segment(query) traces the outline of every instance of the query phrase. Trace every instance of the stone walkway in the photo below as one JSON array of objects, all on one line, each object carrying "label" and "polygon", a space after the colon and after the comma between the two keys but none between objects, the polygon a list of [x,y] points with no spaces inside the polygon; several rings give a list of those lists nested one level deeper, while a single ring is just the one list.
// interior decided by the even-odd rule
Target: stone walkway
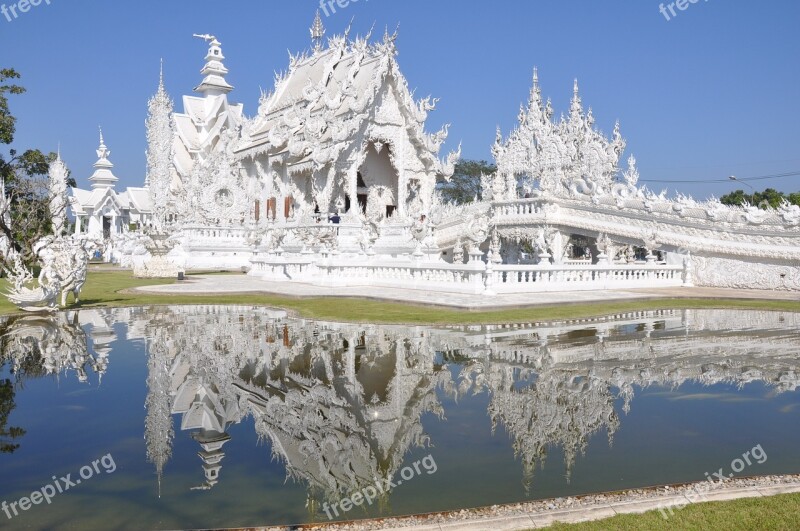
[{"label": "stone walkway", "polygon": [[474,310],[502,309],[535,306],[671,298],[776,299],[800,301],[800,293],[749,290],[737,290],[706,288],[669,288],[510,294],[490,296],[442,293],[419,290],[365,286],[347,287],[322,287],[293,282],[271,282],[241,275],[193,275],[175,284],[139,287],[134,291],[162,294],[195,295],[232,294],[269,294],[294,297],[350,297],[402,302],[425,305]]}]

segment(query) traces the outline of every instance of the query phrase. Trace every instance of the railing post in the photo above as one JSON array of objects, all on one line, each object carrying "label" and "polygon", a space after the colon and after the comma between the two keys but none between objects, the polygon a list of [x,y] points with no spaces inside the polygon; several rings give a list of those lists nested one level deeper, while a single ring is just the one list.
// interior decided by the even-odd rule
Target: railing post
[{"label": "railing post", "polygon": [[490,250],[487,257],[487,261],[483,275],[484,287],[483,295],[495,295],[495,293],[492,288],[493,288],[493,275],[494,273],[492,261],[492,251]]}]

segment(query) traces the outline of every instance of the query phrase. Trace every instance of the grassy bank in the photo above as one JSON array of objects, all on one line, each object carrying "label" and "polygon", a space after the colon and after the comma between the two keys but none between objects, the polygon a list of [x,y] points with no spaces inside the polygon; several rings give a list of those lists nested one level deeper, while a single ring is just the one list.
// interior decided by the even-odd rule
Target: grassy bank
[{"label": "grassy bank", "polygon": [[579,524],[557,524],[547,529],[559,531],[597,531],[672,530],[676,529],[687,530],[779,530],[798,529],[800,525],[800,494],[788,494],[761,498],[748,498],[730,501],[693,504],[676,511],[666,519],[658,510],[640,514],[621,515],[612,518]]},{"label": "grassy bank", "polygon": [[[634,311],[664,309],[705,308],[772,310],[800,312],[800,301],[772,300],[698,299],[667,299],[574,304],[488,311],[455,310],[365,299],[348,299],[329,297],[298,298],[276,295],[257,294],[243,295],[167,295],[130,292],[131,288],[148,285],[174,283],[172,280],[135,279],[129,271],[90,271],[80,302],[75,308],[134,306],[180,304],[230,304],[279,307],[296,312],[303,317],[336,321],[424,324],[465,324],[526,322],[581,318]],[[19,311],[4,298],[0,296],[0,315]]]}]

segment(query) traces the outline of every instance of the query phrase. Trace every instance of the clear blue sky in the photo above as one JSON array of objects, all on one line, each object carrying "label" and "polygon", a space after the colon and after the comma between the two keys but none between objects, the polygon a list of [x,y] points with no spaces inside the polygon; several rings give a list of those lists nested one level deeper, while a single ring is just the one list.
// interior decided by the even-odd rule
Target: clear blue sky
[{"label": "clear blue sky", "polygon": [[[537,0],[531,1],[351,0],[350,5],[323,19],[329,34],[342,32],[353,18],[353,33],[365,34],[375,22],[377,37],[399,25],[399,64],[418,96],[431,94],[442,99],[427,124],[430,131],[451,122],[449,150],[462,141],[465,158],[488,159],[497,124],[507,135],[530,88],[532,67],[538,66],[544,95],[552,98],[557,113],[567,112],[573,78],[579,77],[584,104],[593,108],[599,128],[609,134],[618,118],[630,152],[637,156],[643,179],[698,180],[758,176],[800,170],[800,2],[793,0],[753,1],[701,0],[668,21],[659,11],[659,0]],[[260,87],[272,89],[274,72],[288,68],[288,50],[297,51],[309,47],[309,27],[319,4],[317,0],[269,1],[257,0],[113,0],[45,0],[10,22],[0,14],[0,66],[18,69],[28,93],[11,99],[12,112],[19,118],[15,147],[55,150],[60,141],[63,156],[81,186],[87,186],[97,144],[97,125],[102,125],[122,185],[142,185],[144,172],[146,100],[156,90],[160,57],[164,59],[167,88],[180,109],[180,97],[198,84],[206,46],[191,33],[213,33],[221,40],[235,90],[230,98],[243,103],[248,116],[256,113]],[[735,188],[732,183],[652,184],[653,189],[667,188],[701,196],[721,195]],[[785,191],[800,191],[800,176],[752,183],[758,188],[769,185]]]}]

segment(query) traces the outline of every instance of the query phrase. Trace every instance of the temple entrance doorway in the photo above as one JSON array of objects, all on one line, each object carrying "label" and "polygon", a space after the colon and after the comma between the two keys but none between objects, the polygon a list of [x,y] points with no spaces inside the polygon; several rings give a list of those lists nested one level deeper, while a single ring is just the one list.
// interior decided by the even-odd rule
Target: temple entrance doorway
[{"label": "temple entrance doorway", "polygon": [[358,172],[357,190],[357,198],[362,211],[370,215],[376,215],[380,218],[388,217],[398,208],[399,188],[399,174],[392,163],[392,147],[389,143],[369,143],[364,161]]}]

